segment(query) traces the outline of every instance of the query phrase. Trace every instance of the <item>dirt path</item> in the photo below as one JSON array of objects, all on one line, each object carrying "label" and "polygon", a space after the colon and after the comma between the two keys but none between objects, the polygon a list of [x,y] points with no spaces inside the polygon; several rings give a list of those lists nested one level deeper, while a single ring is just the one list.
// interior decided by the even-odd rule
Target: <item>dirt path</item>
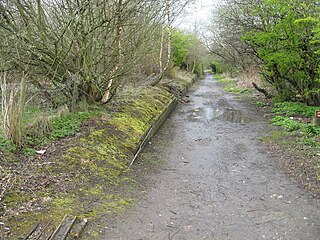
[{"label": "dirt path", "polygon": [[[234,240],[281,239],[295,240],[304,239],[312,240],[320,239],[320,201],[312,198],[304,191],[291,182],[276,168],[274,163],[258,139],[263,133],[267,126],[266,120],[262,116],[258,116],[253,108],[220,90],[212,76],[208,75],[205,79],[200,81],[194,85],[189,97],[190,103],[180,105],[153,142],[153,147],[166,163],[162,170],[148,179],[155,184],[129,214],[118,218],[109,224],[101,239],[156,240],[174,239],[179,240],[215,239],[219,240],[230,239]],[[158,147],[160,141],[167,141],[166,147]]]}]

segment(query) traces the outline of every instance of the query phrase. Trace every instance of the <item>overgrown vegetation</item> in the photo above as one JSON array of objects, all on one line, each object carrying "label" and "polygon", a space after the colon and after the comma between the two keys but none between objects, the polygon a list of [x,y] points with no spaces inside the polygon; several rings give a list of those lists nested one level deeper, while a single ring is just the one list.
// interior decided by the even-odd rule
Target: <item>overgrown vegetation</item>
[{"label": "overgrown vegetation", "polygon": [[[295,180],[315,194],[320,194],[319,188],[320,174],[320,162],[319,158],[320,152],[320,128],[315,126],[312,122],[312,117],[314,117],[316,107],[308,106],[304,103],[290,102],[280,102],[271,104],[273,105],[271,112],[271,123],[279,128],[266,136],[263,139],[270,147],[274,152],[281,152],[281,156],[279,156],[281,166],[285,168]],[[262,104],[263,102],[259,102],[260,107],[263,108],[268,107],[269,104]]]},{"label": "overgrown vegetation", "polygon": [[204,71],[204,66],[207,57],[207,53],[203,44],[195,34],[189,34],[185,33],[180,30],[174,30],[172,35],[173,63],[176,66],[187,71],[187,72],[194,73],[198,75],[202,75]]},{"label": "overgrown vegetation", "polygon": [[312,118],[314,115],[316,109],[317,111],[317,107],[311,107],[301,103],[291,102],[282,102],[280,103],[275,103],[272,111],[275,115],[271,120],[274,125],[281,126],[286,131],[298,135],[304,139],[304,143],[309,144],[315,146],[319,145],[318,139],[320,134],[320,128],[315,126],[312,122]]},{"label": "overgrown vegetation", "polygon": [[[24,106],[31,107],[37,106],[41,109],[40,113],[49,119],[41,118],[50,129],[50,115],[52,110],[67,106],[70,112],[78,111],[78,105],[86,101],[90,106],[99,103],[104,104],[124,88],[133,88],[146,84],[156,85],[163,79],[171,75],[172,67],[177,63],[176,59],[180,58],[178,66],[181,67],[182,63],[190,65],[187,70],[201,74],[203,70],[201,52],[194,49],[204,49],[197,37],[191,34],[187,34],[175,29],[172,24],[176,16],[190,1],[159,0],[149,1],[141,0],[133,2],[118,0],[107,1],[96,0],[92,1],[86,0],[77,1],[67,0],[50,2],[31,0],[22,1],[6,1],[0,3],[0,34],[2,41],[0,45],[0,72],[2,95],[2,133],[4,138],[21,148],[25,143],[25,133],[21,123],[27,121],[23,119],[24,111]],[[188,39],[188,47],[180,51],[184,43],[183,37]]]},{"label": "overgrown vegetation", "polygon": [[[26,166],[22,163],[18,164],[23,171],[18,170],[14,173],[16,180],[13,187],[7,190],[2,203],[6,208],[3,221],[10,229],[10,238],[14,239],[21,234],[26,234],[28,230],[35,222],[53,219],[57,221],[66,213],[74,214],[92,219],[102,213],[119,211],[132,202],[130,198],[134,192],[120,195],[112,193],[114,188],[119,190],[122,185],[131,185],[126,173],[129,169],[129,162],[144,130],[150,126],[154,117],[163,109],[171,95],[162,90],[154,90],[153,92],[147,91],[141,93],[139,97],[131,98],[133,104],[120,106],[116,112],[108,116],[104,114],[93,121],[87,134],[81,133],[81,137],[71,142],[63,141],[63,151],[52,146],[46,154],[41,157],[34,158],[32,166]],[[53,131],[48,137],[55,139],[66,135],[79,129],[79,123],[93,115],[90,113],[76,113],[53,122]],[[18,214],[18,217],[8,218],[12,213]],[[29,221],[21,221],[26,218]]]},{"label": "overgrown vegetation", "polygon": [[[142,137],[172,99],[173,95],[164,88],[145,86],[123,92],[107,105],[99,108],[90,106],[90,111],[81,111],[69,113],[62,109],[51,115],[56,115],[45,128],[51,130],[37,133],[30,130],[28,147],[20,150],[19,159],[14,156],[10,162],[10,152],[0,152],[6,160],[0,169],[1,183],[1,211],[0,221],[4,223],[0,236],[9,239],[16,239],[22,234],[26,234],[34,223],[51,220],[58,221],[67,213],[85,218],[90,218],[91,223],[103,215],[120,212],[129,207],[134,201],[137,183],[143,174],[136,176],[130,171],[129,164],[133,157]],[[178,79],[179,85],[174,86],[180,92],[189,85],[192,80],[192,75],[183,74],[184,79]],[[96,227],[90,228],[87,239],[92,238],[98,234],[100,230]],[[33,148],[46,151],[36,153]],[[36,109],[31,109],[31,113],[38,113]],[[71,138],[64,138],[76,134]],[[165,86],[170,86],[169,81]],[[3,144],[9,144],[6,140]],[[16,151],[15,147],[12,151]]]},{"label": "overgrown vegetation", "polygon": [[[30,0],[14,1],[0,1],[0,83],[1,87],[0,172],[0,238],[9,236],[15,238],[20,232],[27,233],[29,224],[50,218],[57,220],[63,212],[78,214],[89,218],[103,212],[118,210],[132,203],[132,198],[114,193],[123,185],[133,186],[126,176],[128,170],[128,161],[138,144],[142,135],[173,96],[166,89],[178,94],[193,80],[194,73],[199,75],[203,73],[204,46],[196,35],[183,32],[173,27],[173,21],[190,1],[156,0],[152,1],[94,0],[75,0],[50,1]],[[85,210],[90,204],[98,207],[89,212]],[[187,73],[180,79],[181,69]],[[20,223],[25,219],[30,219],[29,223]]]},{"label": "overgrown vegetation", "polygon": [[318,14],[320,10],[319,2],[315,0],[310,1],[251,0],[237,1],[231,0],[227,0],[219,7],[214,16],[211,39],[211,52],[215,55],[217,60],[225,66],[224,69],[234,74],[243,72],[253,67],[259,69],[259,73],[266,82],[276,90],[278,100],[283,101],[298,101],[306,103],[309,105],[320,105],[320,77],[319,73],[320,63],[320,50],[319,37],[320,19]]}]

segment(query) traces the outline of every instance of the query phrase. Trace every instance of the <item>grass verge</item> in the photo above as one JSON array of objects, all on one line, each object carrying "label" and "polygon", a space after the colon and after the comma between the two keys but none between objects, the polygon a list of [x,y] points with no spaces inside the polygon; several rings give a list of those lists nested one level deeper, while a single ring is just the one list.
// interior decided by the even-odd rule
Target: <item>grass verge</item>
[{"label": "grass verge", "polygon": [[314,111],[320,107],[307,106],[306,104],[294,102],[282,102],[280,103],[274,103],[271,109],[271,121],[273,125],[278,127],[276,131],[273,132],[263,139],[272,150],[277,150],[274,152],[279,152],[278,159],[280,159],[280,164],[296,181],[316,195],[320,196],[320,127],[315,127],[312,121],[312,116],[314,116]]},{"label": "grass verge", "polygon": [[224,88],[225,91],[228,92],[236,94],[243,94],[250,93],[251,91],[250,89],[245,87],[241,87],[238,85],[236,80],[232,78],[229,78],[223,75],[214,75],[214,76],[217,80],[219,83],[223,84]]}]

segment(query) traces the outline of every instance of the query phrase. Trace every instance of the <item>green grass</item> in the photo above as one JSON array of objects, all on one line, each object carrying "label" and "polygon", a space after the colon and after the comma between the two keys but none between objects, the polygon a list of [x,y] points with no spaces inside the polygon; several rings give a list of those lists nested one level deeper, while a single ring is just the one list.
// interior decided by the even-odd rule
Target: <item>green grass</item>
[{"label": "green grass", "polygon": [[93,117],[101,115],[103,113],[100,111],[92,111],[90,112],[81,112],[71,113],[66,116],[59,118],[54,119],[52,122],[52,126],[53,130],[52,131],[49,135],[48,138],[52,140],[57,140],[64,137],[68,136],[73,135],[77,132],[80,131],[80,127],[83,122]]},{"label": "green grass", "polygon": [[10,141],[6,140],[3,136],[4,135],[0,134],[0,151],[7,152],[12,152],[16,150],[16,148],[15,144]]},{"label": "green grass", "polygon": [[316,110],[320,110],[320,107],[308,106],[306,104],[297,102],[281,102],[279,103],[275,103],[272,112],[278,115],[280,115],[278,114],[288,116],[301,115],[307,117],[313,117],[315,113]]},{"label": "green grass", "polygon": [[242,88],[238,86],[235,80],[236,79],[226,78],[225,76],[221,75],[215,75],[214,77],[216,78],[218,82],[223,84],[224,86],[224,90],[227,92],[238,94],[250,93],[250,89],[246,88]]},{"label": "green grass", "polygon": [[261,101],[257,101],[256,103],[255,101],[255,105],[261,108],[267,106],[267,104],[266,103]]},{"label": "green grass", "polygon": [[216,79],[220,82],[221,81],[227,80],[225,76],[221,74],[215,74],[214,77]]},{"label": "green grass", "polygon": [[285,131],[290,132],[295,132],[299,131],[300,134],[313,136],[316,135],[320,135],[320,128],[313,126],[315,125],[310,123],[308,124],[302,123],[298,121],[292,119],[288,117],[278,116],[276,116],[271,119],[273,120],[270,120],[274,123],[272,124],[283,127]]},{"label": "green grass", "polygon": [[[25,133],[25,138],[24,147],[20,149],[16,148],[15,144],[5,139],[2,133],[0,131],[0,151],[9,153],[10,152],[14,153],[18,150],[26,156],[31,156],[35,155],[34,147],[39,147],[47,144],[58,139],[73,135],[81,130],[81,126],[83,123],[91,118],[102,115],[103,113],[102,109],[96,109],[84,112],[82,111],[67,114],[66,116],[59,117],[57,116],[52,118],[50,121],[51,130],[43,134],[39,129],[36,129],[37,126],[30,127],[23,130]],[[31,122],[35,120],[35,116],[41,113],[38,108],[29,108],[24,114],[24,126],[28,126]],[[48,114],[52,114],[52,112],[48,112]]]},{"label": "green grass", "polygon": [[232,86],[228,87],[224,87],[224,90],[231,93],[241,94],[250,92],[251,91],[247,88],[241,88],[237,86]]}]

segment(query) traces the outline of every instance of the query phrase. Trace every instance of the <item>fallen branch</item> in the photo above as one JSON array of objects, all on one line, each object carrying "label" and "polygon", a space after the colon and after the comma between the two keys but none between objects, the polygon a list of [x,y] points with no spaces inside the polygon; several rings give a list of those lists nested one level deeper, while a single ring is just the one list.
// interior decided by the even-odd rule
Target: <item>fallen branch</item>
[{"label": "fallen branch", "polygon": [[273,95],[269,93],[269,92],[264,89],[261,88],[256,85],[258,84],[252,83],[253,87],[258,91],[265,95],[265,97],[269,99],[273,97]]}]

